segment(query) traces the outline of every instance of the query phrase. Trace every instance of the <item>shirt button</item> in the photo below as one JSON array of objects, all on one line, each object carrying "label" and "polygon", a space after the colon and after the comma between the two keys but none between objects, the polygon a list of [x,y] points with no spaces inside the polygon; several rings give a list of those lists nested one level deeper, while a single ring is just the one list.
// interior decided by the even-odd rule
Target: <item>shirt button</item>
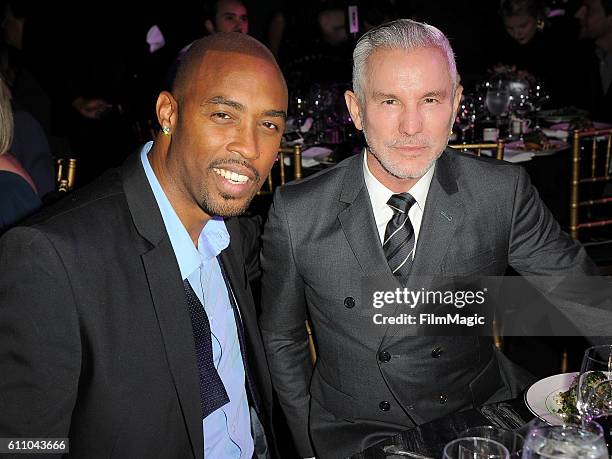
[{"label": "shirt button", "polygon": [[379,409],[382,411],[389,411],[391,407],[390,403],[387,401],[381,401],[379,404]]},{"label": "shirt button", "polygon": [[380,352],[378,357],[380,362],[385,363],[389,362],[391,360],[391,356],[389,352],[385,351],[381,352]]},{"label": "shirt button", "polygon": [[355,301],[353,297],[346,297],[344,300],[344,306],[349,309],[353,308],[355,305]]},{"label": "shirt button", "polygon": [[436,348],[432,350],[431,355],[434,358],[438,358],[442,355],[443,351],[444,350],[440,347],[436,347]]},{"label": "shirt button", "polygon": [[448,396],[445,394],[441,394],[439,398],[439,403],[442,405],[446,404],[448,400]]}]

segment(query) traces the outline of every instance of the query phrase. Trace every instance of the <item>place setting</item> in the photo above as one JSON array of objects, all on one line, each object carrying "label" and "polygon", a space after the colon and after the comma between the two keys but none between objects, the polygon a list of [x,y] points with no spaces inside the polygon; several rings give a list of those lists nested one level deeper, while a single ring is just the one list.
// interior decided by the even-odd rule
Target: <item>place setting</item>
[{"label": "place setting", "polygon": [[612,345],[602,345],[589,348],[585,351],[580,371],[553,375],[537,381],[525,392],[525,404],[536,417],[526,437],[524,458],[578,458],[607,459],[612,448]]}]

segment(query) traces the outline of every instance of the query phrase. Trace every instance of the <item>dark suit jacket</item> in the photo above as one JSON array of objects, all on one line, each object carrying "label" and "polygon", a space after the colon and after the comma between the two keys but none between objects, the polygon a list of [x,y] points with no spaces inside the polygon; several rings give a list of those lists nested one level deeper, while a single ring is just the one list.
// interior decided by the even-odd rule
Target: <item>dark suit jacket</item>
[{"label": "dark suit jacket", "polygon": [[[160,213],[140,162],[140,155],[129,158],[121,170],[111,171],[95,184],[71,194],[31,226],[12,229],[0,241],[0,437],[70,437],[70,453],[76,457],[176,458],[203,457],[203,440],[198,375],[191,324],[178,265]],[[221,256],[237,301],[244,326],[249,368],[257,386],[261,405],[256,407],[264,424],[270,420],[272,389],[243,257],[243,240],[237,220],[226,220],[231,239],[230,245]]]},{"label": "dark suit jacket", "polygon": [[[263,235],[262,268],[262,315],[260,320],[273,380],[300,454],[305,457],[312,455],[311,439],[317,458],[339,458],[355,453],[387,436],[458,410],[516,396],[525,382],[512,376],[508,360],[493,349],[490,338],[417,336],[406,338],[372,323],[372,298],[364,297],[363,276],[379,275],[395,282],[383,253],[363,175],[363,158],[360,154],[306,180],[278,189]],[[447,151],[438,160],[426,203],[408,288],[420,290],[418,276],[501,276],[510,265],[523,274],[542,275],[558,272],[587,272],[593,268],[582,248],[563,233],[535,192],[522,168],[503,162],[475,158]],[[309,316],[317,347],[318,359],[313,373],[309,360],[304,321]]]}]

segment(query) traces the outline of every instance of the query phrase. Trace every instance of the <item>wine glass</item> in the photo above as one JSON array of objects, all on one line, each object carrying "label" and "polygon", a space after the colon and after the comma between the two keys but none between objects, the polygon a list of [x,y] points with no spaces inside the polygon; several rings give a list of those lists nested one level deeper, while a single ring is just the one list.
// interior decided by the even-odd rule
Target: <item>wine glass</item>
[{"label": "wine glass", "polygon": [[587,419],[596,421],[602,427],[605,440],[609,451],[612,451],[612,380],[606,380],[598,383],[594,386],[586,400],[584,408],[587,413]]},{"label": "wine glass", "polygon": [[503,81],[500,80],[495,83],[488,86],[485,98],[485,103],[488,110],[491,115],[495,116],[496,122],[496,127],[500,128],[500,117],[507,112],[510,102],[510,93],[507,87]]},{"label": "wine glass", "polygon": [[601,345],[591,347],[585,350],[580,372],[578,378],[576,398],[576,406],[578,411],[582,416],[589,417],[589,397],[596,384],[604,381],[608,381],[612,379],[612,345]]},{"label": "wine glass", "polygon": [[608,454],[603,435],[603,431],[600,425],[591,421],[583,421],[581,425],[571,424],[552,426],[542,422],[536,422],[530,429],[524,443],[522,459],[608,459]]},{"label": "wine glass", "polygon": [[522,450],[524,442],[524,437],[517,433],[511,430],[488,425],[469,428],[460,433],[458,437],[478,437],[493,440],[498,442],[508,449],[510,459],[520,459],[522,454]]},{"label": "wine glass", "polygon": [[461,100],[457,115],[455,119],[455,125],[458,129],[459,135],[459,140],[468,143],[474,140],[474,128],[476,120],[476,104],[475,97],[472,95],[464,93]]},{"label": "wine glass", "polygon": [[445,445],[443,455],[443,459],[509,459],[510,456],[507,448],[497,441],[485,438],[477,437],[464,437],[453,440]]}]

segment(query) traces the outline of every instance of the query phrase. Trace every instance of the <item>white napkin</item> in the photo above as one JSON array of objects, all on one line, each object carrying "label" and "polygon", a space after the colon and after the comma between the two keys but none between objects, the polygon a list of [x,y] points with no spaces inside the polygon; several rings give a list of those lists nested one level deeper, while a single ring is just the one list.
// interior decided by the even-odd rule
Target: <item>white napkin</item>
[{"label": "white napkin", "polygon": [[535,156],[535,152],[525,151],[520,151],[506,150],[504,154],[504,160],[511,163],[517,163],[529,161]]},{"label": "white napkin", "polygon": [[[315,157],[328,155],[334,151],[324,147],[313,146],[306,149],[302,151],[302,167],[311,167],[320,164],[320,161]],[[285,165],[290,166],[293,156],[294,155],[285,155],[284,160]]]},{"label": "white napkin", "polygon": [[148,43],[151,55],[158,50],[165,46],[165,39],[161,31],[157,25],[153,25],[148,31],[146,37],[146,42]]},{"label": "white napkin", "polygon": [[563,141],[566,141],[570,133],[566,130],[557,130],[545,128],[543,128],[542,131],[547,137],[559,139]]}]

